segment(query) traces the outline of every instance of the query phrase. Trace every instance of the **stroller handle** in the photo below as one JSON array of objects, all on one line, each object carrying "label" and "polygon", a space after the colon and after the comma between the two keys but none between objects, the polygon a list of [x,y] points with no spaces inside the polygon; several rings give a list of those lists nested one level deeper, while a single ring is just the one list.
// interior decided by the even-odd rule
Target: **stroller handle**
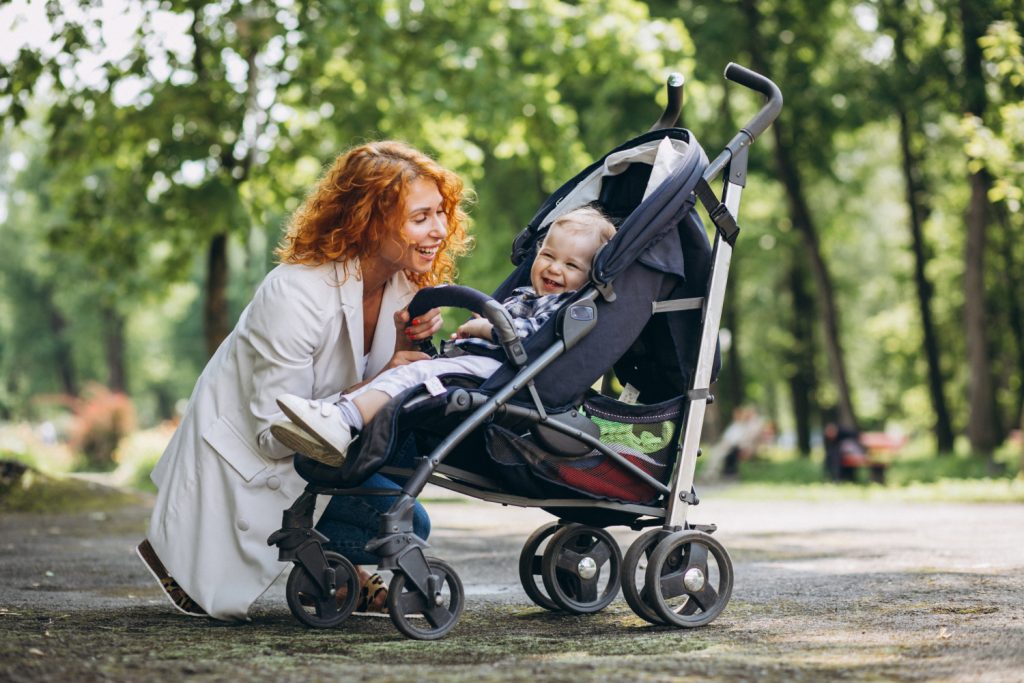
[{"label": "stroller handle", "polygon": [[667,101],[664,112],[649,130],[649,132],[677,126],[683,105],[683,91],[685,80],[684,76],[677,72],[672,72],[668,77],[666,85]]},{"label": "stroller handle", "polygon": [[738,64],[731,62],[725,68],[724,75],[727,79],[763,94],[768,100],[758,113],[747,123],[744,129],[751,138],[751,142],[763,133],[774,121],[778,116],[783,106],[783,98],[780,90],[773,81],[756,72]]},{"label": "stroller handle", "polygon": [[[775,121],[782,109],[783,99],[781,92],[774,82],[762,75],[738,64],[730,62],[724,72],[726,78],[746,87],[761,93],[767,97],[767,101],[762,107],[733,138],[726,146],[722,153],[709,164],[703,174],[705,181],[709,182],[719,174],[730,162],[734,157],[744,151]],[[745,175],[745,161],[740,176]]]},{"label": "stroller handle", "polygon": [[409,303],[408,310],[411,320],[436,307],[460,307],[480,315],[488,320],[495,328],[499,341],[510,359],[518,365],[525,363],[526,355],[512,322],[511,316],[504,307],[490,296],[472,288],[460,285],[444,285],[433,287],[424,287],[417,292]]}]

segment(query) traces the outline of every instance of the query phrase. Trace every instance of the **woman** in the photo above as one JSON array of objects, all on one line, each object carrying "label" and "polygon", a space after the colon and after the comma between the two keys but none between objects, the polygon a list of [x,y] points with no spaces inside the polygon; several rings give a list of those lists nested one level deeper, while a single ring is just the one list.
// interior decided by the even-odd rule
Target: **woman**
[{"label": "woman", "polygon": [[[294,215],[278,254],[281,264],[265,277],[235,328],[214,355],[199,378],[181,424],[151,476],[159,491],[147,536],[137,551],[175,605],[186,614],[229,620],[245,619],[249,608],[285,568],[266,538],[281,525],[281,514],[306,486],[292,466],[292,451],[271,437],[270,425],[284,418],[274,399],[287,393],[330,401],[364,383],[383,370],[427,358],[412,349],[414,341],[431,337],[442,324],[436,309],[410,322],[405,307],[418,288],[452,280],[455,258],[467,250],[462,180],[423,154],[402,143],[384,141],[359,146],[339,156]],[[358,564],[376,561],[361,549],[377,532],[376,512],[390,504],[390,499],[333,499],[317,525],[332,541],[328,545]],[[367,608],[380,607],[385,597],[381,581],[361,571]],[[415,532],[425,538],[430,526],[424,510],[416,509]],[[394,483],[377,475],[367,486],[397,488]]]}]

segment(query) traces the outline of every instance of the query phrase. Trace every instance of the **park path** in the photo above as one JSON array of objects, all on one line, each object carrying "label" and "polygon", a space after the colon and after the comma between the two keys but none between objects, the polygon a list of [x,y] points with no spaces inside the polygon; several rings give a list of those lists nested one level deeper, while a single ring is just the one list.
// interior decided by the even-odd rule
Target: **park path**
[{"label": "park path", "polygon": [[[690,521],[717,523],[716,536],[731,553],[737,575],[731,604],[713,625],[693,632],[651,627],[635,618],[621,599],[599,615],[579,618],[549,614],[531,606],[518,582],[516,562],[522,542],[534,528],[552,519],[543,511],[488,504],[435,490],[426,496],[434,525],[432,553],[452,563],[464,581],[468,597],[467,614],[441,645],[403,641],[386,618],[347,622],[345,634],[308,631],[297,626],[287,612],[280,579],[256,605],[253,624],[227,629],[207,621],[179,618],[166,606],[131,551],[143,532],[149,504],[70,515],[0,514],[0,680],[141,680],[189,675],[202,680],[227,680],[244,670],[252,680],[316,680],[343,664],[350,680],[677,680],[690,673],[711,680],[825,680],[1024,681],[1024,505],[740,500],[706,489]],[[274,650],[311,642],[323,643],[312,663],[303,668]],[[194,641],[212,637],[223,646],[196,652]],[[149,638],[181,644],[181,649],[145,645]],[[615,533],[624,551],[636,532]],[[266,659],[256,667],[246,648]],[[259,645],[272,635],[275,646]]]}]

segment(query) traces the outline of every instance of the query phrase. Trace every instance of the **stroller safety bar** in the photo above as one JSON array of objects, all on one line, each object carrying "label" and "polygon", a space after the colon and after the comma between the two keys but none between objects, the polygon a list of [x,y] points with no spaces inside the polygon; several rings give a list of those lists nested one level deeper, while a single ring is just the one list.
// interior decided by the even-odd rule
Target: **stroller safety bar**
[{"label": "stroller safety bar", "polygon": [[508,357],[518,368],[526,364],[527,356],[513,325],[511,317],[507,310],[490,296],[472,288],[460,285],[443,285],[434,287],[426,287],[419,290],[410,302],[408,309],[411,320],[436,307],[460,307],[483,316],[492,324],[497,332],[498,338]]}]

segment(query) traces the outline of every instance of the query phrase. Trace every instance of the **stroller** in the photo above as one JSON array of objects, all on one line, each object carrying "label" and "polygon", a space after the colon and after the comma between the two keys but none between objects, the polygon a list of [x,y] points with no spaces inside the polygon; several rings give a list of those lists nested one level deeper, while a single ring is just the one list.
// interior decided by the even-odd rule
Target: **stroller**
[{"label": "stroller", "polygon": [[[575,614],[597,613],[613,601],[620,589],[633,612],[651,623],[697,628],[714,620],[729,603],[734,574],[727,550],[711,535],[717,527],[687,522],[687,509],[699,502],[692,486],[705,407],[715,399],[709,390],[720,364],[717,339],[732,249],[739,230],[735,219],[746,178],[749,145],[778,117],[783,96],[771,80],[733,63],[724,70],[728,79],[766,95],[767,102],[711,164],[690,131],[675,127],[682,101],[682,76],[671,75],[666,112],[650,131],[623,144],[573,178],[550,197],[514,242],[512,260],[517,267],[491,297],[460,285],[427,288],[416,294],[408,310],[413,318],[436,306],[459,306],[485,317],[493,324],[505,355],[503,367],[487,379],[452,374],[442,377],[444,393],[416,386],[395,397],[365,428],[338,469],[296,455],[294,466],[309,486],[283,515],[282,527],[267,540],[278,547],[280,560],[294,563],[286,588],[287,603],[298,621],[315,628],[335,627],[352,614],[359,591],[356,569],[344,556],[322,549],[327,539],[312,527],[317,495],[396,495],[396,491],[353,488],[375,471],[408,477],[393,506],[381,517],[379,535],[366,546],[392,574],[386,606],[396,629],[410,638],[429,640],[443,637],[454,627],[466,604],[461,578],[447,562],[424,555],[425,542],[413,533],[413,502],[428,482],[480,499],[507,505],[542,508],[559,518],[537,529],[526,541],[519,558],[519,577],[529,598],[543,608]],[[518,339],[507,310],[498,302],[526,283],[539,242],[558,215],[594,203],[619,226],[616,234],[594,257],[589,281],[528,339]],[[623,554],[606,527],[618,525],[647,530]],[[694,208],[699,198],[715,226],[714,248]],[[396,452],[424,454],[411,470],[392,467]],[[619,398],[608,397],[611,371],[625,389]],[[708,185],[724,171],[723,200]],[[650,181],[657,168],[666,177],[659,185]],[[336,589],[347,586],[347,598],[336,600]],[[603,393],[593,389],[604,378]]]}]

